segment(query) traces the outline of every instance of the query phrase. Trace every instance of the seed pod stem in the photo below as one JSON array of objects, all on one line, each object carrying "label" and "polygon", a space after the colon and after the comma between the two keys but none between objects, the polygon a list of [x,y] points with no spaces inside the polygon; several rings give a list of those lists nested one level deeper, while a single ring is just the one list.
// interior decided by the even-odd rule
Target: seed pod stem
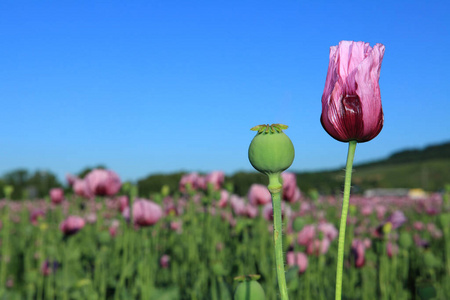
[{"label": "seed pod stem", "polygon": [[282,184],[280,182],[280,173],[274,173],[268,175],[269,179],[269,183],[268,188],[271,194],[278,193],[280,193],[282,188]]},{"label": "seed pod stem", "polygon": [[[281,185],[278,180],[279,174],[276,176],[269,176],[270,183],[269,184],[269,190],[272,196],[273,216],[274,227],[273,234],[275,255],[276,267],[278,283],[281,296],[281,300],[288,300],[288,295],[286,281],[285,276],[284,263],[282,241],[282,224],[281,201]],[[278,183],[278,186],[275,184]]]},{"label": "seed pod stem", "polygon": [[257,132],[250,145],[249,150],[249,158],[250,162],[255,169],[269,177],[269,183],[268,188],[272,197],[274,228],[273,232],[276,268],[279,288],[282,300],[288,300],[288,296],[285,275],[283,254],[282,241],[282,225],[281,198],[282,184],[280,183],[281,173],[285,170],[290,167],[294,159],[295,153],[293,145],[288,136],[282,131],[289,127],[282,124],[274,124],[270,125],[259,125],[250,129]]}]

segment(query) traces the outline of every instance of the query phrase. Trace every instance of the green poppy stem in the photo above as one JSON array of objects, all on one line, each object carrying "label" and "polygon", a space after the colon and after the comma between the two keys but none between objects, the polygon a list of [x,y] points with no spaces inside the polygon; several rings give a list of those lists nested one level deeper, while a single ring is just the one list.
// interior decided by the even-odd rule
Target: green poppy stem
[{"label": "green poppy stem", "polygon": [[343,201],[341,217],[339,232],[338,255],[337,267],[336,280],[336,287],[335,300],[341,300],[342,294],[342,286],[343,268],[344,254],[345,234],[347,218],[349,203],[351,184],[351,179],[353,162],[357,141],[350,141],[349,144],[347,160],[345,177],[345,181]]},{"label": "green poppy stem", "polygon": [[279,183],[280,173],[274,174],[269,174],[269,184],[268,188],[272,196],[273,213],[273,217],[274,227],[273,234],[275,254],[276,267],[278,283],[281,296],[281,300],[288,300],[288,295],[286,282],[285,275],[283,254],[282,241],[282,223],[281,200],[281,192],[282,186],[280,182]]}]

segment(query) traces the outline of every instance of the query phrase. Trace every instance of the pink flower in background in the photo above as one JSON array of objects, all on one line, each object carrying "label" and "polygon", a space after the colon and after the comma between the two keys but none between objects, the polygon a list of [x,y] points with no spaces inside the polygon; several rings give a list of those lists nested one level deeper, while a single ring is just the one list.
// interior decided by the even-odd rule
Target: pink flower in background
[{"label": "pink flower in background", "polygon": [[198,175],[200,176],[197,177],[196,184],[195,182],[196,189],[200,189],[205,190],[207,189],[207,184],[205,176]]},{"label": "pink flower in background", "polygon": [[330,223],[320,223],[317,228],[318,230],[319,231],[323,233],[325,237],[332,241],[337,238],[338,234],[338,231],[334,225]]},{"label": "pink flower in background", "polygon": [[93,212],[89,213],[85,218],[85,221],[90,224],[92,224],[96,223],[97,219],[97,214]]},{"label": "pink flower in background", "polygon": [[230,198],[230,205],[233,211],[236,215],[242,215],[246,214],[246,204],[243,198],[233,194]]},{"label": "pink flower in background", "polygon": [[287,265],[291,267],[298,266],[299,270],[299,274],[304,273],[306,270],[308,266],[308,259],[306,254],[302,252],[296,252],[291,251],[287,252],[287,260],[286,258]]},{"label": "pink flower in background", "polygon": [[121,181],[118,175],[114,171],[108,170],[98,169],[94,169],[86,175],[84,179],[91,192],[95,195],[100,196],[111,196],[116,194],[120,190],[121,186]]},{"label": "pink flower in background", "polygon": [[391,225],[391,229],[393,230],[397,229],[404,224],[407,220],[402,211],[398,210],[396,210],[383,222],[376,228],[375,235],[378,237],[382,237],[384,234],[384,226],[389,223]]},{"label": "pink flower in background", "polygon": [[116,199],[118,199],[119,207],[120,212],[123,212],[129,205],[129,201],[127,196],[120,196]]},{"label": "pink flower in background", "polygon": [[227,206],[229,198],[229,194],[228,191],[224,190],[221,190],[220,196],[221,196],[219,200],[218,205],[221,208],[223,208]]},{"label": "pink flower in background", "polygon": [[351,251],[352,256],[353,254],[355,265],[358,269],[359,268],[363,267],[365,263],[365,257],[366,243],[363,241],[359,239],[354,239],[352,242]]},{"label": "pink flower in background", "polygon": [[45,217],[45,211],[41,209],[35,209],[31,212],[30,217],[30,221],[34,226],[38,225],[40,219]]},{"label": "pink flower in background", "polygon": [[302,202],[300,205],[300,209],[299,213],[302,217],[303,216],[308,213],[314,210],[315,209],[313,205],[307,202]]},{"label": "pink flower in background", "polygon": [[327,238],[326,237],[322,239],[315,239],[307,245],[306,250],[307,253],[311,255],[322,255],[327,253],[329,249],[331,241]]},{"label": "pink flower in background", "polygon": [[232,213],[228,211],[222,211],[221,214],[221,219],[224,221],[228,222],[232,228],[233,227],[236,226],[237,221],[234,218]]},{"label": "pink flower in background", "polygon": [[219,190],[224,182],[225,178],[225,176],[224,172],[220,171],[213,171],[206,176],[205,179],[207,185],[212,185],[215,190]]},{"label": "pink flower in background", "polygon": [[176,216],[180,214],[181,213],[181,209],[177,209],[177,207],[172,198],[166,197],[166,198],[163,202],[164,214],[168,216]]},{"label": "pink flower in background", "polygon": [[251,205],[253,204],[248,203],[246,206],[246,213],[247,217],[251,218],[255,218],[258,214],[259,211],[257,206]]},{"label": "pink flower in background", "polygon": [[377,205],[375,208],[377,214],[377,218],[380,220],[382,220],[383,219],[385,214],[386,214],[387,210],[386,206],[382,205]]},{"label": "pink flower in background", "polygon": [[266,205],[267,203],[271,203],[271,195],[266,186],[259,184],[252,184],[249,190],[248,195],[249,202],[253,205]]},{"label": "pink flower in background", "polygon": [[64,193],[63,189],[59,188],[52,188],[50,191],[50,197],[51,201],[53,204],[57,204],[61,203],[64,199]]},{"label": "pink flower in background", "polygon": [[433,238],[438,239],[442,237],[443,235],[442,231],[436,227],[437,226],[433,223],[428,223],[426,226],[427,231],[428,231]]},{"label": "pink flower in background", "polygon": [[7,288],[13,288],[14,286],[14,278],[10,277],[6,280],[6,283],[5,284]]},{"label": "pink flower in background", "polygon": [[334,138],[339,141],[346,142],[353,140],[360,142],[366,142],[377,136],[383,127],[383,115],[379,85],[380,70],[385,48],[383,44],[377,44],[372,48],[369,43],[348,41],[341,41],[338,46],[330,47],[330,58],[324,91],[322,97],[322,109],[321,122],[324,129]]},{"label": "pink flower in background", "polygon": [[85,220],[82,218],[78,216],[70,216],[64,220],[60,225],[60,230],[66,235],[70,235],[74,234],[84,227],[85,225]]},{"label": "pink flower in background", "polygon": [[396,229],[403,225],[407,220],[403,212],[399,210],[396,210],[388,217],[385,223],[387,223],[388,222],[392,224],[392,229]]},{"label": "pink flower in background", "polygon": [[298,233],[298,237],[297,240],[299,245],[307,246],[308,244],[312,242],[315,236],[316,232],[315,226],[313,225],[307,225],[303,227],[303,229]]},{"label": "pink flower in background", "polygon": [[199,188],[199,186],[203,185],[202,181],[204,181],[199,174],[194,172],[195,173],[191,173],[183,175],[181,179],[179,184],[179,188],[182,193],[187,192],[187,186],[189,185],[192,190],[195,190]]},{"label": "pink flower in background", "polygon": [[93,196],[93,194],[85,180],[76,178],[72,186],[73,189],[75,194],[82,197],[87,198],[92,198]]},{"label": "pink flower in background", "polygon": [[170,260],[170,256],[166,254],[164,255],[160,258],[160,266],[163,268],[168,268],[169,266]]},{"label": "pink flower in background", "polygon": [[416,245],[416,246],[421,247],[426,249],[429,248],[430,244],[427,240],[421,238],[419,235],[415,234],[413,238]]},{"label": "pink flower in background", "polygon": [[[272,203],[266,203],[268,204],[264,205],[262,213],[263,217],[268,221],[273,221],[273,210]],[[291,208],[284,202],[282,202],[281,205],[281,210],[282,218],[287,217],[289,217],[291,214]]]},{"label": "pink flower in background", "polygon": [[157,204],[151,201],[144,199],[136,199],[133,204],[133,219],[135,224],[141,226],[148,226],[153,225],[159,221],[162,218],[163,214],[162,208]]},{"label": "pink flower in background", "polygon": [[117,220],[113,220],[111,223],[110,227],[109,228],[109,232],[111,237],[115,237],[117,235],[120,224],[121,223]]},{"label": "pink flower in background", "polygon": [[387,255],[390,257],[391,257],[398,254],[399,250],[399,249],[398,245],[393,243],[389,241],[386,246]]},{"label": "pink flower in background", "polygon": [[367,205],[363,205],[360,209],[361,214],[364,216],[370,216],[373,212],[373,206],[371,205],[365,204]]},{"label": "pink flower in background", "polygon": [[287,172],[283,172],[281,175],[283,181],[282,194],[282,199],[292,203],[300,199],[301,195],[300,190],[297,185],[296,177],[295,173]]},{"label": "pink flower in background", "polygon": [[182,221],[171,221],[170,224],[170,229],[178,233],[182,233],[182,223],[183,225]]},{"label": "pink flower in background", "polygon": [[42,264],[40,269],[43,276],[47,276],[53,273],[58,269],[59,265],[59,263],[55,261],[52,264],[49,260],[45,260]]},{"label": "pink flower in background", "polygon": [[73,186],[73,185],[78,178],[77,177],[70,174],[66,174],[66,179],[67,183],[71,186]]}]

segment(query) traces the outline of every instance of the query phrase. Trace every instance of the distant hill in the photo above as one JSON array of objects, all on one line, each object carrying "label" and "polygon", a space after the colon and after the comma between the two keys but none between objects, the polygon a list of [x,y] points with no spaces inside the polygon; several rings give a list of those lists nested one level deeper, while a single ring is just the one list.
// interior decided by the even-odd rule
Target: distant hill
[{"label": "distant hill", "polygon": [[[356,165],[354,169],[352,181],[353,192],[363,192],[367,189],[374,188],[421,188],[427,191],[435,191],[443,189],[446,184],[450,184],[450,142],[442,144],[429,146],[423,149],[410,149],[396,152],[384,159]],[[333,170],[297,173],[297,181],[300,188],[304,193],[314,189],[323,194],[342,194],[344,179],[344,167]],[[154,174],[137,181],[141,195],[148,195],[161,191],[162,185],[167,185],[171,191],[177,191],[179,181],[183,172],[171,174]],[[226,183],[233,185],[233,192],[242,196],[246,195],[251,185],[255,183],[268,184],[266,176],[256,172],[238,172],[226,178]]]},{"label": "distant hill", "polygon": [[[388,158],[361,164],[355,165],[353,174],[352,183],[355,191],[362,191],[371,188],[421,188],[428,191],[436,191],[444,188],[445,184],[450,184],[450,141],[442,144],[434,145],[429,146],[423,149],[409,149],[393,153]],[[336,193],[342,190],[344,171],[341,169],[321,172],[303,172],[297,174],[299,187],[305,191],[315,188],[323,193]]]}]

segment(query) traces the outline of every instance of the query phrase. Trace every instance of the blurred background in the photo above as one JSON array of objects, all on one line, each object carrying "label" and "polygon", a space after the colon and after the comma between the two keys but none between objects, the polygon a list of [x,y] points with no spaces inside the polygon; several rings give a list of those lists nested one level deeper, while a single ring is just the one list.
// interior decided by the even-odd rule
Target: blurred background
[{"label": "blurred background", "polygon": [[335,290],[338,235],[347,145],[331,138],[320,125],[321,101],[329,60],[329,49],[344,39],[386,45],[381,71],[380,86],[385,126],[375,140],[357,145],[344,254],[343,299],[450,300],[450,103],[447,90],[450,80],[450,1],[441,1],[201,1],[38,1],[0,1],[0,299],[77,299],[238,300],[236,276],[260,274],[258,281],[268,300],[279,297],[273,249],[273,208],[266,177],[253,171],[246,154],[255,132],[249,130],[255,125],[281,123],[290,127],[285,131],[295,145],[296,157],[290,169],[282,174],[283,249],[288,289],[291,299],[332,299]]},{"label": "blurred background", "polygon": [[[333,140],[320,125],[321,101],[328,64],[329,48],[343,40],[365,41],[371,44],[384,43],[386,50],[381,70],[380,86],[385,119],[384,129],[371,143],[357,145],[355,165],[387,159],[395,153],[409,150],[406,170],[383,169],[387,174],[370,173],[374,176],[362,187],[417,187],[434,190],[442,187],[442,182],[448,181],[450,126],[447,121],[450,104],[446,87],[450,79],[450,62],[447,57],[450,40],[449,4],[445,1],[406,1],[367,3],[317,1],[313,3],[285,2],[235,1],[136,1],[132,3],[79,1],[71,3],[51,2],[6,1],[0,4],[0,30],[1,40],[0,97],[3,134],[0,143],[0,182],[17,185],[23,180],[33,187],[41,180],[62,185],[66,173],[79,174],[98,165],[115,170],[123,180],[137,183],[151,175],[222,170],[228,176],[253,171],[247,157],[248,146],[254,134],[249,129],[257,124],[282,123],[290,126],[286,132],[294,143],[297,155],[290,171],[307,174],[298,184],[308,189],[308,173],[325,170],[340,171],[345,163],[347,145]],[[443,145],[444,149],[434,149],[432,156],[420,154],[427,146]],[[411,174],[409,180],[392,181]],[[433,173],[437,181],[437,185],[428,179]],[[324,192],[336,187],[327,183]],[[432,167],[427,161],[435,159]]]}]

